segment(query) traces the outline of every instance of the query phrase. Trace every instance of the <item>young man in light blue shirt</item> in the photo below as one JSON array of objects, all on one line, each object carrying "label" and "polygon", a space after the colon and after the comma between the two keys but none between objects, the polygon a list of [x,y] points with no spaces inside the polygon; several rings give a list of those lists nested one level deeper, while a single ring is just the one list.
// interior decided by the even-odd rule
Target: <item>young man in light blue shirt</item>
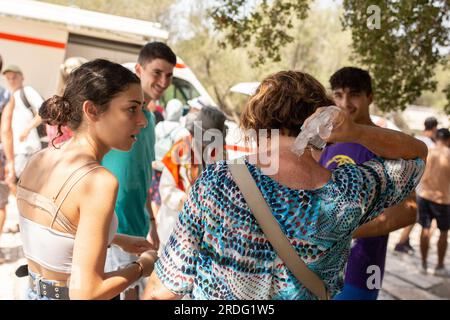
[{"label": "young man in light blue shirt", "polygon": [[[152,177],[152,163],[155,159],[154,147],[155,143],[155,121],[152,112],[147,109],[162,96],[171,83],[174,68],[176,64],[176,56],[168,46],[160,42],[152,42],[146,44],[140,51],[135,71],[141,80],[141,85],[144,92],[145,102],[145,108],[144,113],[148,121],[148,126],[141,130],[134,145],[129,152],[124,152],[112,150],[104,157],[102,164],[116,176],[119,182],[119,187],[116,204],[115,211],[119,221],[118,233],[132,236],[143,237],[147,236],[156,251],[159,245],[155,221],[148,197],[148,190],[150,186]],[[126,253],[118,247],[113,245],[108,251],[106,265],[107,271],[115,270],[120,267],[136,260],[137,256]],[[144,283],[137,283],[124,293],[124,299],[137,299],[139,295],[139,289]]]}]

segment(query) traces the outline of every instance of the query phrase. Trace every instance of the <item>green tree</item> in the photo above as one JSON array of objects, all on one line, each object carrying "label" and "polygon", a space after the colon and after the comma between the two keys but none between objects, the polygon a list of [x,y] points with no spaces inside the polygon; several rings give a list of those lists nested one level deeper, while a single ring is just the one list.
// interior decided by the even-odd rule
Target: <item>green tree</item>
[{"label": "green tree", "polygon": [[249,53],[251,57],[256,59],[255,66],[264,63],[266,56],[274,61],[280,61],[281,57],[279,49],[294,40],[293,36],[287,33],[288,30],[293,28],[295,19],[293,12],[298,19],[302,19],[306,18],[309,7],[309,1],[305,0],[275,0],[271,1],[265,0],[258,1],[250,0],[219,0],[216,5],[210,11],[213,20],[217,29],[225,32],[225,39],[218,43],[224,48],[228,42],[232,48],[245,47],[250,48]]},{"label": "green tree", "polygon": [[280,49],[281,60],[278,62],[268,62],[258,67],[262,69],[261,77],[267,76],[267,73],[283,70],[291,69],[304,71],[312,74],[325,85],[328,85],[328,81],[331,74],[341,67],[351,64],[351,47],[352,41],[350,31],[341,31],[340,16],[342,11],[333,9],[321,9],[313,5],[310,10],[307,19],[293,21],[293,30],[297,31],[293,35],[293,41]]},{"label": "green tree", "polygon": [[[185,8],[189,13],[188,20],[189,30],[182,30],[186,33],[189,33],[191,36],[181,40],[171,43],[174,49],[178,54],[194,72],[210,94],[222,110],[229,115],[236,115],[239,111],[240,107],[244,101],[242,96],[230,96],[229,89],[238,82],[249,81],[255,81],[257,76],[248,59],[245,52],[242,48],[233,49],[229,48],[224,49],[219,46],[216,40],[219,35],[215,34],[208,20],[206,7],[206,3],[196,2],[190,4],[189,8]],[[239,64],[239,68],[235,67]]]},{"label": "green tree", "polygon": [[437,84],[434,75],[436,66],[446,60],[439,54],[439,47],[449,45],[449,35],[450,29],[444,23],[449,16],[449,5],[448,1],[425,0],[397,1],[371,0],[369,4],[376,5],[379,9],[379,28],[368,29],[368,22],[371,15],[368,11],[368,0],[345,0],[343,25],[352,30],[353,45],[360,62],[370,70],[374,78],[374,85],[378,107],[384,111],[403,109],[420,97],[422,92],[426,90],[435,91]]},{"label": "green tree", "polygon": [[[412,0],[408,1],[388,0],[344,0],[343,7],[342,24],[344,28],[351,30],[355,57],[359,62],[370,70],[373,76],[378,105],[383,111],[400,110],[412,103],[426,90],[436,91],[436,82],[433,77],[436,66],[444,61],[438,48],[449,46],[450,28],[449,24],[450,4],[448,0]],[[292,12],[295,11],[297,19],[305,19],[309,8],[309,1],[304,0],[290,1],[218,0],[216,6],[211,11],[216,29],[225,32],[225,39],[220,43],[234,47],[249,47],[251,55],[257,65],[267,60],[280,61],[280,51],[289,43],[293,42],[294,38],[290,33],[295,32]],[[374,12],[367,10],[371,8],[379,9],[379,16]],[[369,24],[374,21],[379,23]]]},{"label": "green tree", "polygon": [[239,82],[260,81],[269,74],[280,70],[293,69],[305,71],[316,75],[321,82],[327,83],[330,75],[337,69],[348,64],[351,52],[351,35],[349,31],[341,32],[340,14],[339,10],[323,9],[312,6],[308,17],[304,20],[293,20],[293,28],[297,31],[293,37],[293,41],[282,48],[279,53],[281,58],[278,62],[267,60],[256,68],[252,66],[252,60],[248,56],[245,49],[239,47],[234,49],[230,47],[222,48],[218,43],[217,39],[223,39],[223,33],[214,31],[208,18],[206,4],[201,5],[197,2],[190,7],[189,30],[183,31],[192,35],[181,41],[174,42],[173,47],[195,73],[221,108],[229,114],[233,112],[239,113],[247,98],[243,95],[229,92],[229,88]]}]

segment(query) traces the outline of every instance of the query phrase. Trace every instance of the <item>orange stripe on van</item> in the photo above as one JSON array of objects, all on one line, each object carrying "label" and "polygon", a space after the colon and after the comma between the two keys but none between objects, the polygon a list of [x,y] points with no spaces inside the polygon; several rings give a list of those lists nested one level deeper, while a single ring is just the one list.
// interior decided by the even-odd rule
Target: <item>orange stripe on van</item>
[{"label": "orange stripe on van", "polygon": [[41,39],[35,38],[16,35],[11,34],[3,33],[0,32],[0,39],[4,39],[14,41],[32,44],[50,47],[64,49],[66,48],[66,43],[52,41]]},{"label": "orange stripe on van", "polygon": [[178,63],[177,62],[175,67],[178,68],[183,69],[181,68],[186,68],[188,67],[184,64]]}]

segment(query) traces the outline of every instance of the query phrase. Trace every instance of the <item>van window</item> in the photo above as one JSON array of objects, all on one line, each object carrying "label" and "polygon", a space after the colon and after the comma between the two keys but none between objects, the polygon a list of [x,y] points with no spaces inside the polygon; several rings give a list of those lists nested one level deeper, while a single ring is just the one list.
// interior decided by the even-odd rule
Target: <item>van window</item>
[{"label": "van window", "polygon": [[168,103],[167,102],[174,98],[179,99],[182,103],[186,105],[188,100],[192,99],[196,97],[200,96],[197,90],[188,82],[182,79],[174,77],[172,80],[172,84],[168,87],[163,96],[161,97],[160,104],[164,106]]}]

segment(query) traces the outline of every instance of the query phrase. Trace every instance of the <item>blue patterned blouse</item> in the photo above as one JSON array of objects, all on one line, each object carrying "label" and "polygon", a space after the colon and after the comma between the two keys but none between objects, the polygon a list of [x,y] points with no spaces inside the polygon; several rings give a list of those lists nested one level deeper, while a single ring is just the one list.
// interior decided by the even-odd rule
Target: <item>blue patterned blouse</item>
[{"label": "blue patterned blouse", "polygon": [[[193,186],[174,230],[155,269],[160,280],[171,291],[177,294],[188,294],[195,299],[315,299],[314,295],[301,285],[276,254],[254,218],[233,179],[226,163],[222,161],[209,166]],[[376,158],[361,165],[344,165],[333,171],[331,180],[323,187],[313,190],[297,190],[281,185],[247,162],[248,168],[281,227],[303,261],[324,280],[332,296],[338,293],[343,285],[343,276],[353,232],[361,225],[379,215],[384,209],[400,202],[415,188],[423,172],[424,164],[423,160],[387,160]]]}]

